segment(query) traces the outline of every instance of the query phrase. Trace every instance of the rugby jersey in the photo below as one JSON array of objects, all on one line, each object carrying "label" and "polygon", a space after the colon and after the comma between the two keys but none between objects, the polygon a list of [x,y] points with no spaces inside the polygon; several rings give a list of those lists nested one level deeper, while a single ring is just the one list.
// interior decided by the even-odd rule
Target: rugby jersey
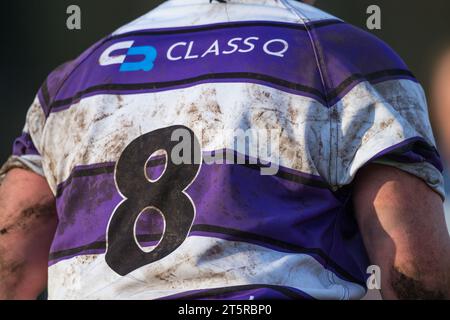
[{"label": "rugby jersey", "polygon": [[[293,0],[230,0],[225,3],[205,0],[170,0],[98,42],[74,60],[58,68],[46,79],[28,113],[23,135],[15,141],[12,156],[2,169],[3,173],[13,167],[26,167],[46,178],[56,198],[59,221],[49,257],[49,299],[358,299],[364,295],[369,261],[351,209],[352,182],[359,169],[371,162],[382,163],[399,168],[417,176],[443,195],[442,170],[428,118],[425,95],[420,85],[402,60],[387,45],[370,34],[317,9]],[[253,153],[254,147],[239,147],[228,132],[276,132],[267,139],[278,144],[277,152]],[[171,151],[185,132],[199,161],[174,164]],[[262,174],[272,162],[278,164],[274,174]],[[244,161],[220,161],[219,154],[227,159]]]}]

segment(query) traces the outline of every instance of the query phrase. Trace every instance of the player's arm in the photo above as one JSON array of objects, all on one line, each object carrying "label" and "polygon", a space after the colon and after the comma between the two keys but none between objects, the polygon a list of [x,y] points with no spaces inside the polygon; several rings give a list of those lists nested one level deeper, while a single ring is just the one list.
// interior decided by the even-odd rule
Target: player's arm
[{"label": "player's arm", "polygon": [[392,167],[377,165],[369,165],[358,173],[355,183],[354,202],[355,212],[362,235],[372,263],[381,267],[381,273],[382,295],[384,299],[450,299],[450,238],[445,224],[442,201],[439,195],[433,191],[420,179]]},{"label": "player's arm", "polygon": [[21,169],[13,169],[7,173],[0,186],[0,299],[35,299],[45,287],[47,282],[47,269],[49,250],[57,224],[57,220],[54,197],[45,179],[39,175],[30,171]]}]

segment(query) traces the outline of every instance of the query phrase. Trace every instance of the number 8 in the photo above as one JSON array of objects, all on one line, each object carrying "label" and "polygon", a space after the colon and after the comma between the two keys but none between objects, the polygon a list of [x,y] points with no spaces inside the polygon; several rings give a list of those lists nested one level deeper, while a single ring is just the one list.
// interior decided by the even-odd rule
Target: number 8
[{"label": "number 8", "polygon": [[[201,161],[194,161],[201,158],[201,151],[199,142],[192,130],[184,126],[171,126],[142,135],[133,141],[126,147],[116,165],[115,172],[115,179],[117,187],[124,199],[116,208],[111,217],[107,231],[107,239],[106,262],[114,271],[123,276],[141,267],[162,259],[177,249],[186,239],[192,226],[195,216],[195,205],[185,191],[194,180],[200,169]],[[135,227],[138,218],[143,211],[149,208],[156,208],[162,215],[165,222],[165,229],[160,242],[151,252],[144,252],[137,243]],[[179,129],[187,131],[192,139],[192,146],[190,150],[194,150],[191,163],[174,164],[171,157],[171,150],[180,142],[172,140],[172,134]],[[158,180],[153,182],[148,179],[146,173],[147,162],[152,154],[159,150],[165,150],[167,155],[166,169]]]}]

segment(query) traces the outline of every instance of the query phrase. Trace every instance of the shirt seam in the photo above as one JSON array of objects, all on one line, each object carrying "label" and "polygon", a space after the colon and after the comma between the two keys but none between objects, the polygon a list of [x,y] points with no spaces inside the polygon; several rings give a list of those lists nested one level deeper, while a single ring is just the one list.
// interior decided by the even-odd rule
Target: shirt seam
[{"label": "shirt seam", "polygon": [[[325,94],[325,104],[329,111],[330,146],[329,169],[328,175],[330,180],[329,182],[332,187],[336,185],[337,177],[337,173],[335,169],[335,175],[333,178],[333,172],[332,168],[333,158],[333,117],[332,117],[334,110],[331,106],[328,97],[328,88],[327,83],[331,82],[326,72],[327,71],[324,65],[323,60],[323,55],[319,51],[314,35],[312,31],[306,23],[309,19],[286,1],[287,0],[281,0],[281,3],[296,16],[298,17],[299,21],[304,25],[310,41],[312,48],[317,69],[319,73],[324,94]],[[334,168],[336,168],[337,163],[337,159],[335,159]],[[338,146],[336,146],[336,151],[338,150]]]}]

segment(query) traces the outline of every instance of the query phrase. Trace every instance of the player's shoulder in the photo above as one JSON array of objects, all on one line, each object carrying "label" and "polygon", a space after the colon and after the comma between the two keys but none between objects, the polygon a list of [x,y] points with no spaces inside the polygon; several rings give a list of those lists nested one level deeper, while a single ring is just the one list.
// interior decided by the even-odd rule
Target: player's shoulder
[{"label": "player's shoulder", "polygon": [[320,10],[292,0],[285,0],[308,28],[318,64],[322,75],[329,105],[334,105],[338,102],[360,83],[370,84],[387,83],[397,84],[404,80],[408,80],[408,90],[420,91],[417,80],[401,57],[392,47],[369,31],[355,26]]},{"label": "player's shoulder", "polygon": [[97,48],[105,41],[105,37],[91,46],[74,59],[65,62],[59,65],[54,69],[48,75],[42,84],[38,92],[38,98],[42,108],[47,117],[51,111],[52,106],[55,99],[65,82],[69,79],[72,74],[95,50]]},{"label": "player's shoulder", "polygon": [[406,65],[398,53],[392,47],[372,33],[348,23],[341,21],[331,22],[326,25],[318,25],[313,32],[313,37],[315,44],[322,52],[335,60],[335,62],[340,62],[345,65],[352,65],[362,67],[365,65],[373,65],[382,68],[396,68],[407,69]]},{"label": "player's shoulder", "polygon": [[310,24],[310,29],[314,43],[318,50],[318,54],[326,54],[330,59],[333,58],[334,62],[340,63],[344,65],[353,65],[358,66],[370,64],[388,68],[393,67],[408,69],[401,58],[392,47],[369,31],[355,26],[339,18],[318,9],[293,0],[286,0],[300,18],[306,25]]},{"label": "player's shoulder", "polygon": [[[298,18],[300,23],[307,25],[314,37],[314,40],[320,44],[328,45],[335,44],[334,47],[327,47],[331,53],[338,54],[344,54],[349,49],[360,48],[360,52],[365,49],[376,49],[382,51],[381,56],[389,56],[393,58],[399,57],[389,45],[369,31],[364,30],[349,23],[338,17],[319,9],[294,0],[284,0],[282,1]],[[378,50],[376,53],[381,53]]]}]

